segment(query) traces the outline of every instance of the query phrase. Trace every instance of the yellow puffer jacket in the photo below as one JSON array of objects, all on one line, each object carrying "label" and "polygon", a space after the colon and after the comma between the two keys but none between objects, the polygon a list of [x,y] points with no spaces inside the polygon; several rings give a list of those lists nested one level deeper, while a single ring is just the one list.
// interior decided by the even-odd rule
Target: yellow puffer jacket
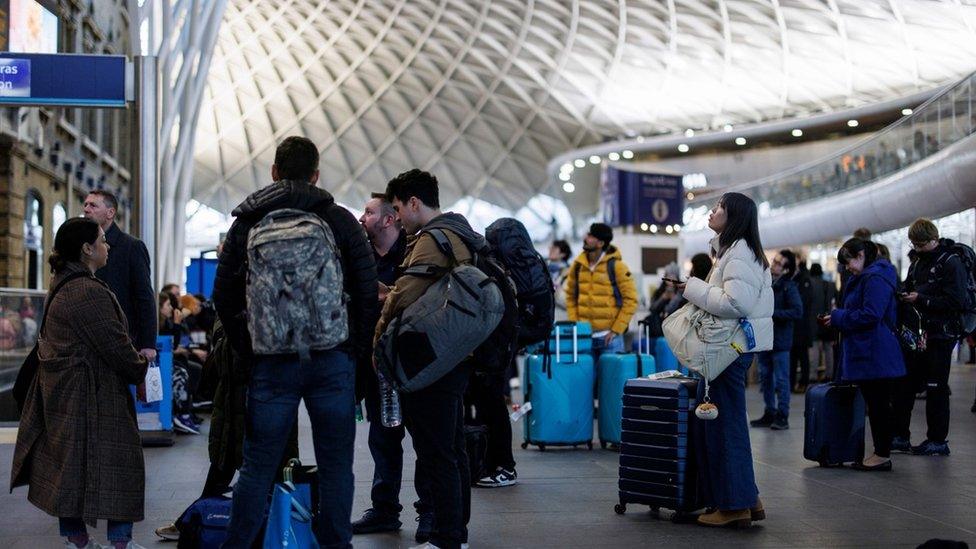
[{"label": "yellow puffer jacket", "polygon": [[[611,246],[598,262],[595,269],[591,271],[585,252],[581,253],[570,266],[565,290],[568,318],[573,321],[586,321],[590,323],[594,332],[606,330],[610,330],[619,335],[625,333],[631,319],[637,308],[637,295],[636,286],[629,268],[622,260],[619,250]],[[616,282],[622,297],[622,306],[618,309],[608,273],[608,264],[610,259],[615,259]],[[576,296],[577,283],[579,287],[578,300]]]}]

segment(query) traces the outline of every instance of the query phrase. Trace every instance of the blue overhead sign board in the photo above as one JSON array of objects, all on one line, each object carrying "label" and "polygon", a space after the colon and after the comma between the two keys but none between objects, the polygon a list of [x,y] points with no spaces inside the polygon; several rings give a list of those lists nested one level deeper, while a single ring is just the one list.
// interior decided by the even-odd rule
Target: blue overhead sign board
[{"label": "blue overhead sign board", "polygon": [[679,225],[683,222],[684,196],[681,176],[623,170],[612,166],[607,166],[603,173],[601,193],[604,221],[612,226],[638,225],[644,223],[651,225]]},{"label": "blue overhead sign board", "polygon": [[0,105],[33,106],[126,107],[126,60],[125,56],[55,54],[35,54],[0,52]]}]

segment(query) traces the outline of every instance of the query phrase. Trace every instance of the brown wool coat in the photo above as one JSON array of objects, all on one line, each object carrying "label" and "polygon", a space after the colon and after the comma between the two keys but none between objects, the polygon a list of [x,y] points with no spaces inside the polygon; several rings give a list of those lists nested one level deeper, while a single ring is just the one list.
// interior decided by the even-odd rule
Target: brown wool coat
[{"label": "brown wool coat", "polygon": [[[38,373],[29,390],[20,422],[11,475],[11,488],[29,484],[28,500],[45,512],[57,517],[80,517],[93,526],[95,519],[140,522],[144,517],[145,471],[141,444],[132,398],[127,385],[143,382],[148,364],[131,344],[124,315],[114,296],[104,283],[93,277],[82,277],[70,281],[60,290],[49,309],[47,322],[38,347],[39,364]],[[71,264],[53,279],[52,288],[66,275],[87,268],[80,264]]]}]

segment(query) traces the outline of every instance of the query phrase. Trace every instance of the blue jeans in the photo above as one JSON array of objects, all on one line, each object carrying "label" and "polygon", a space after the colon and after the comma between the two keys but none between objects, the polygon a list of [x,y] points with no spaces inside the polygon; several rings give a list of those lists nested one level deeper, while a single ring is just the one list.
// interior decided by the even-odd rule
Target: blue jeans
[{"label": "blue jeans", "polygon": [[[404,425],[392,428],[384,427],[381,422],[379,389],[377,383],[373,382],[368,389],[365,399],[367,418],[369,422],[368,446],[375,465],[371,492],[372,508],[377,512],[387,516],[398,517],[403,508],[399,501],[402,480],[403,458],[402,442],[405,435]],[[429,481],[424,476],[422,467],[415,467],[415,488],[418,495],[418,501],[414,503],[416,511],[420,514],[432,512]]]},{"label": "blue jeans", "polygon": [[222,547],[248,549],[264,522],[274,478],[283,456],[288,438],[297,417],[299,402],[304,399],[311,421],[315,457],[318,468],[320,506],[316,524],[317,536],[323,548],[351,548],[351,511],[353,495],[353,459],[355,430],[354,361],[347,352],[338,350],[312,352],[310,363],[301,365],[296,356],[279,355],[257,357],[249,387],[242,465],[234,491],[228,539]]},{"label": "blue jeans", "polygon": [[758,354],[758,359],[761,388],[767,413],[776,414],[785,419],[789,418],[791,392],[789,371],[790,367],[790,350],[785,351],[765,351]]},{"label": "blue jeans", "polygon": [[[746,373],[752,361],[752,354],[743,354],[714,380],[710,382],[710,399],[719,408],[719,415],[715,420],[695,422],[698,427],[695,433],[700,478],[704,492],[706,505],[723,510],[739,510],[755,507],[758,497],[758,489],[755,480],[746,412],[745,387]],[[705,385],[702,381],[698,388],[699,401],[704,397]]]},{"label": "blue jeans", "polygon": [[[107,534],[109,543],[120,542],[129,542],[132,538],[133,523],[107,520]],[[65,537],[87,534],[87,529],[82,518],[65,518],[63,517],[59,519],[60,536]]]}]

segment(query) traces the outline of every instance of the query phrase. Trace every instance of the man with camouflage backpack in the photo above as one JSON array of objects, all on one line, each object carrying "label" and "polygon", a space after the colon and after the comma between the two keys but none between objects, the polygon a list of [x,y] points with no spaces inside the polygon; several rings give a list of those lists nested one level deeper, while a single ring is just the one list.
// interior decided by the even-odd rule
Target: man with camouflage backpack
[{"label": "man with camouflage backpack", "polygon": [[284,140],[277,149],[271,175],[274,183],[252,194],[232,212],[235,217],[220,255],[214,288],[214,302],[229,339],[241,360],[254,362],[248,390],[243,464],[235,488],[227,548],[248,548],[261,528],[272,484],[303,398],[311,420],[321,502],[316,529],[320,543],[332,547],[350,547],[355,423],[355,362],[370,362],[372,326],[378,295],[375,261],[364,232],[353,215],[337,204],[329,193],[315,186],[318,180],[318,149],[309,139],[293,136]]}]

